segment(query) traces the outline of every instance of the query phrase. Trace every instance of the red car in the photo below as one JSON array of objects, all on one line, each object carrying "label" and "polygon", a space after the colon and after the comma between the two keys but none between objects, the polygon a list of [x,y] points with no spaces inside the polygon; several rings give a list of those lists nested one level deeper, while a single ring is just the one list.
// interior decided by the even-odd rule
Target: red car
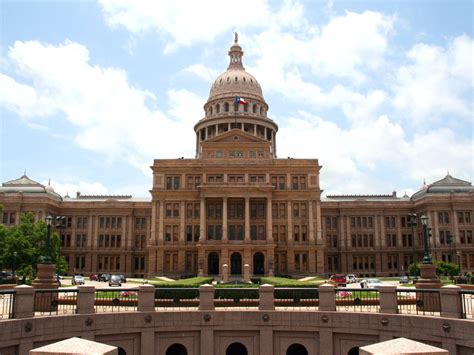
[{"label": "red car", "polygon": [[330,277],[330,281],[331,281],[337,285],[338,286],[346,286],[347,282],[347,278],[345,274],[335,274]]},{"label": "red car", "polygon": [[92,281],[97,281],[98,279],[98,275],[96,274],[92,274],[89,276],[89,280]]}]

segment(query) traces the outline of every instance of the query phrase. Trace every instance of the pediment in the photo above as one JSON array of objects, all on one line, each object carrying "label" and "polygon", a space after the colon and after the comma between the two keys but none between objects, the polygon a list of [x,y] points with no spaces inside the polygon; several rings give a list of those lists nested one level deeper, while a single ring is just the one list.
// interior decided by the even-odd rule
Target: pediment
[{"label": "pediment", "polygon": [[234,128],[234,129],[207,140],[206,143],[231,143],[229,142],[238,143],[269,143],[268,141],[262,138],[253,135],[253,134]]}]

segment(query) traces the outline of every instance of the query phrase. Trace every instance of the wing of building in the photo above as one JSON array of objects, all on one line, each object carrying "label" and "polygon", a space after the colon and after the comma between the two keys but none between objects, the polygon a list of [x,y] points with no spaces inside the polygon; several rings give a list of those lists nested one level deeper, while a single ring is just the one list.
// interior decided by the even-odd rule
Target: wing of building
[{"label": "wing of building", "polygon": [[31,212],[40,220],[49,215],[66,215],[66,226],[61,231],[61,252],[69,263],[69,273],[115,272],[129,276],[162,275],[177,276],[199,274],[221,275],[225,263],[232,275],[242,275],[246,264],[253,275],[271,274],[300,275],[348,272],[366,276],[405,274],[410,263],[421,260],[423,252],[422,226],[410,227],[407,218],[408,214],[427,215],[432,229],[431,247],[434,259],[460,263],[463,271],[474,271],[474,188],[471,183],[450,176],[426,186],[412,196],[397,197],[396,193],[385,195],[350,195],[321,197],[319,174],[321,167],[317,159],[277,158],[277,124],[267,116],[268,107],[256,77],[244,71],[242,47],[235,40],[228,53],[230,60],[227,70],[214,81],[204,108],[204,116],[194,127],[196,135],[196,154],[194,159],[157,159],[152,163],[153,181],[150,199],[137,199],[130,196],[101,196],[77,194],[75,198],[58,196],[51,186],[43,186],[24,175],[18,179],[3,183],[0,189],[0,203],[4,206],[3,224],[16,225],[22,212]]}]

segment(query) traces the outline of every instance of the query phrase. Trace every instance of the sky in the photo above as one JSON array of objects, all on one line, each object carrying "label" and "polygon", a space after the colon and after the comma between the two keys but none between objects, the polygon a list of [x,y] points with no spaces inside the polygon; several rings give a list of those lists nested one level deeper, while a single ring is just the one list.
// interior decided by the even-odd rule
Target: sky
[{"label": "sky", "polygon": [[420,189],[424,180],[429,184],[448,174],[472,182],[474,173],[473,118],[474,79],[473,4],[471,0],[336,1],[275,1],[253,0],[227,1],[193,0],[173,1],[151,0],[25,1],[0,0],[0,180],[4,182],[20,177],[25,171],[30,178],[53,187],[59,194],[131,194],[136,197],[149,197],[152,183],[151,165],[154,159],[194,158],[195,141],[194,124],[204,116],[203,107],[214,79],[227,68],[229,48],[236,30],[244,53],[243,62],[246,70],[258,79],[269,107],[268,116],[278,124],[277,153],[280,158],[317,158],[321,166],[320,184],[325,194],[412,194]]}]

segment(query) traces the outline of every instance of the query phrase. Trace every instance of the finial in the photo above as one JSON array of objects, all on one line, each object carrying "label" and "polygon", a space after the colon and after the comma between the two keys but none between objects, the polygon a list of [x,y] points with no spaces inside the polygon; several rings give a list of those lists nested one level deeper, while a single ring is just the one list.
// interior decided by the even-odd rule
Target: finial
[{"label": "finial", "polygon": [[237,44],[238,42],[238,34],[235,30],[234,35],[234,43]]},{"label": "finial", "polygon": [[51,186],[50,179],[50,177],[48,181],[48,186]]},{"label": "finial", "polygon": [[22,176],[26,176],[26,168],[24,171],[24,175]]},{"label": "finial", "polygon": [[447,173],[448,177],[450,175],[449,170],[448,168]]}]

